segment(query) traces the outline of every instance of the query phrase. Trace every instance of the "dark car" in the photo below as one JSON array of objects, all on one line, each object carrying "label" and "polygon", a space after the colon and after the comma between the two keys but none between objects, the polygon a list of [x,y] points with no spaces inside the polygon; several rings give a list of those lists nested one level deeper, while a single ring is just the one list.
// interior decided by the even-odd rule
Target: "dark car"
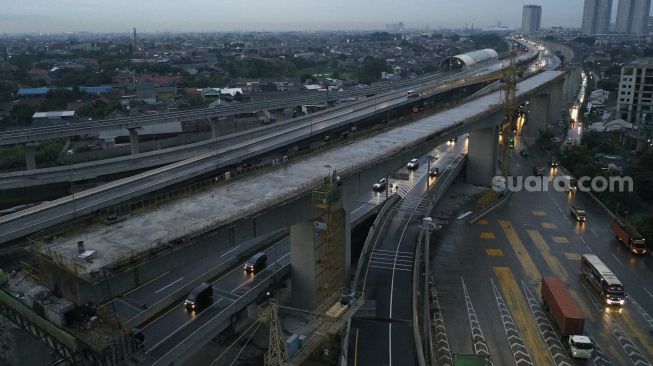
[{"label": "dark car", "polygon": [[554,167],[558,167],[559,164],[557,160],[553,159],[552,158],[550,165],[550,166],[556,168]]},{"label": "dark car", "polygon": [[266,267],[267,258],[266,253],[260,252],[251,257],[244,265],[244,270],[247,272],[252,272],[254,273]]},{"label": "dark car", "polygon": [[211,285],[207,283],[202,283],[192,290],[185,301],[185,307],[190,310],[197,311],[211,304],[213,295],[213,290]]},{"label": "dark car", "polygon": [[524,157],[528,156],[528,152],[525,148],[521,148],[519,152],[521,156],[525,156]]},{"label": "dark car", "polygon": [[429,172],[429,176],[432,177],[437,177],[441,174],[440,173],[439,167],[433,167]]},{"label": "dark car", "polygon": [[539,176],[544,176],[544,167],[538,165],[538,166],[533,167],[534,175]]}]

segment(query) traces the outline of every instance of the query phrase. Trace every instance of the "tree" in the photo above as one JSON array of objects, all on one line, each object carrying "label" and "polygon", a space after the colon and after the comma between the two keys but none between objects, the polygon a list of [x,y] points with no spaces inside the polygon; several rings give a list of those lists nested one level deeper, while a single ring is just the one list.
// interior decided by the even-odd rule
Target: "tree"
[{"label": "tree", "polygon": [[23,125],[30,125],[32,121],[32,117],[36,110],[30,106],[20,104],[22,105],[17,105],[11,110],[9,118],[10,123],[15,123]]},{"label": "tree", "polygon": [[598,88],[608,91],[617,91],[618,87],[618,82],[614,80],[610,79],[606,79],[602,80],[599,80],[597,84]]},{"label": "tree", "polygon": [[382,72],[391,72],[391,67],[385,60],[369,56],[364,59],[364,60],[362,65],[358,71],[358,77],[361,83],[369,84],[380,79]]}]

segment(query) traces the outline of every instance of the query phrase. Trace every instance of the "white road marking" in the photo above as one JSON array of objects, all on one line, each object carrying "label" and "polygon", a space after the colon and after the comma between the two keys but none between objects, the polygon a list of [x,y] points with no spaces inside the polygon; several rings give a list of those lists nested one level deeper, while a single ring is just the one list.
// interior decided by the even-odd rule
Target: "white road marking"
[{"label": "white road marking", "polygon": [[621,260],[613,253],[611,254],[616,261],[621,265],[623,266],[623,264]]},{"label": "white road marking", "polygon": [[650,292],[649,291],[646,287],[643,287],[644,291],[650,296],[653,298],[653,294]]},{"label": "white road marking", "polygon": [[591,248],[587,245],[585,245],[586,248],[588,252],[592,252]]},{"label": "white road marking", "polygon": [[460,220],[466,217],[472,213],[472,211],[469,211],[463,214],[458,217],[457,216],[457,220]]},{"label": "white road marking", "polygon": [[154,292],[157,293],[158,293],[173,285],[178,282],[182,280],[184,278],[183,276],[178,279],[163,287],[156,291]]},{"label": "white road marking", "polygon": [[586,243],[583,237],[581,236],[579,236],[579,240],[585,244],[586,244]]},{"label": "white road marking", "polygon": [[392,267],[384,267],[380,266],[370,265],[371,268],[375,268],[391,270],[408,271],[412,271],[412,269],[408,269],[396,268],[393,269]]},{"label": "white road marking", "polygon": [[598,238],[599,237],[597,233],[592,229],[589,230],[593,233],[594,236]]},{"label": "white road marking", "polygon": [[222,255],[221,254],[221,258],[227,255],[240,247],[240,244],[238,245],[232,249],[226,252]]}]

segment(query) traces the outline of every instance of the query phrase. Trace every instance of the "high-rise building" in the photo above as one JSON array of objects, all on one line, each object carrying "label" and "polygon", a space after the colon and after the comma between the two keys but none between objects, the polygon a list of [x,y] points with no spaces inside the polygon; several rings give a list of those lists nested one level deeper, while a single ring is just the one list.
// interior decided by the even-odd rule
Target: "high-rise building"
[{"label": "high-rise building", "polygon": [[605,34],[609,32],[612,7],[612,0],[584,0],[584,6],[582,24],[582,32],[585,34]]},{"label": "high-rise building", "polygon": [[617,16],[616,21],[615,32],[627,34],[648,34],[648,18],[650,10],[651,0],[619,0],[617,11]]},{"label": "high-rise building", "polygon": [[617,102],[618,117],[628,122],[633,123],[633,129],[639,137],[653,138],[653,59],[641,59],[632,62],[622,67]]},{"label": "high-rise building", "polygon": [[540,31],[541,23],[541,6],[537,5],[526,5],[523,7],[522,28],[522,34],[531,34],[536,33]]}]

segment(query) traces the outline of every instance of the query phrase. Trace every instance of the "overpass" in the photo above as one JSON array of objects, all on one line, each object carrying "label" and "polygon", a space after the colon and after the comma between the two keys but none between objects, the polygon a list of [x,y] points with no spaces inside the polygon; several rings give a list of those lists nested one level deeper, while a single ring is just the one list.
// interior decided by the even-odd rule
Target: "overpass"
[{"label": "overpass", "polygon": [[[77,278],[90,282],[98,281],[106,274],[121,276],[125,268],[132,268],[141,261],[183,249],[187,251],[191,242],[195,248],[218,243],[232,244],[285,227],[296,227],[302,234],[302,224],[321,216],[319,209],[313,208],[311,193],[323,182],[324,177],[336,172],[340,176],[344,212],[348,212],[352,201],[363,192],[368,192],[371,184],[415,156],[459,135],[470,133],[467,173],[467,180],[475,184],[488,185],[495,171],[496,157],[497,126],[502,120],[503,112],[498,93],[494,93],[468,103],[417,121],[364,138],[349,144],[338,146],[318,154],[279,165],[260,173],[247,175],[241,179],[220,181],[209,180],[195,193],[187,192],[184,200],[155,199],[132,206],[133,211],[120,222],[93,220],[96,225],[59,232],[45,232],[31,237],[29,241],[40,255],[73,272]],[[521,99],[540,95],[550,88],[561,83],[563,73],[548,71],[519,83],[518,95]],[[76,262],[79,241],[98,249],[99,253],[92,262]],[[127,291],[131,285],[128,281],[120,285],[114,284],[111,290],[117,294]],[[3,234],[20,232],[20,227],[9,225],[4,221]],[[537,116],[533,115],[533,128],[537,127]],[[30,226],[30,220],[25,220],[20,224]],[[152,209],[145,209],[149,201]]]},{"label": "overpass", "polygon": [[[262,172],[234,181],[207,182],[201,191],[186,196],[184,200],[162,200],[154,203],[151,210],[134,211],[121,222],[107,221],[90,226],[57,233],[43,233],[30,238],[32,249],[37,255],[43,283],[49,288],[58,288],[66,298],[74,298],[76,303],[88,301],[101,301],[134,288],[139,283],[153,278],[165,267],[163,263],[195,255],[198,259],[206,251],[226,246],[285,227],[290,227],[290,266],[295,300],[305,308],[313,308],[318,301],[318,284],[313,276],[320,259],[308,243],[320,241],[313,236],[315,222],[341,222],[341,228],[333,239],[342,244],[342,251],[335,258],[346,267],[350,262],[348,236],[352,202],[374,182],[408,160],[425,152],[455,136],[470,133],[467,178],[472,183],[487,185],[495,171],[497,128],[504,116],[499,93],[494,93],[465,104],[393,129],[384,131],[349,144],[336,147],[300,160],[286,162]],[[545,72],[519,83],[518,95],[521,100],[531,97],[532,113],[528,128],[535,128],[555,117],[555,102],[558,98],[563,72]],[[320,189],[325,185],[338,186],[342,202],[333,215],[324,213],[320,207]],[[80,243],[98,251],[91,261],[77,261]],[[324,180],[336,171],[340,179]]]},{"label": "overpass", "polygon": [[[414,98],[408,98],[404,92],[400,94],[381,98],[374,103],[362,105],[360,109],[347,108],[325,115],[325,119],[316,122],[310,120],[258,137],[160,168],[156,169],[50,202],[0,218],[0,228],[6,229],[0,232],[0,244],[96,211],[202,175],[211,173],[217,168],[232,166],[246,160],[292,145],[316,135],[344,127],[361,119],[384,113],[396,108],[414,103]],[[480,80],[490,80],[497,77],[505,65],[501,63],[493,65],[458,78],[423,88],[430,94],[476,83]],[[530,59],[533,55],[524,55],[519,59],[523,62]],[[278,162],[271,161],[272,166]]]},{"label": "overpass", "polygon": [[[262,136],[272,131],[301,124],[312,125],[343,114],[361,110],[388,102],[395,104],[406,100],[406,91],[410,89],[426,89],[430,92],[424,97],[412,99],[413,103],[453,89],[499,77],[497,71],[505,66],[504,61],[484,67],[459,73],[435,74],[412,80],[408,80],[356,91],[330,93],[342,98],[357,93],[376,96],[357,102],[349,103],[324,111],[283,122],[225,136],[217,136],[217,125],[221,122],[212,118],[211,123],[214,132],[213,139],[187,145],[103,160],[70,165],[4,173],[0,173],[0,189],[16,189],[48,184],[86,180],[108,175],[150,168],[180,161],[200,154],[215,153],[217,147],[225,147],[237,142]],[[30,129],[36,138],[49,129],[67,131],[84,131],[86,121],[69,126],[58,126]],[[177,112],[173,115],[195,121],[204,110]],[[156,120],[155,116],[131,118],[141,127]],[[89,122],[90,128],[104,128],[104,126],[112,126],[110,119],[105,121]],[[518,61],[522,63],[531,59],[534,53],[529,53],[521,56]],[[350,123],[354,124],[367,116],[352,118]],[[218,109],[209,109],[210,113],[216,113]],[[4,137],[4,134],[0,134],[0,143]]]}]

